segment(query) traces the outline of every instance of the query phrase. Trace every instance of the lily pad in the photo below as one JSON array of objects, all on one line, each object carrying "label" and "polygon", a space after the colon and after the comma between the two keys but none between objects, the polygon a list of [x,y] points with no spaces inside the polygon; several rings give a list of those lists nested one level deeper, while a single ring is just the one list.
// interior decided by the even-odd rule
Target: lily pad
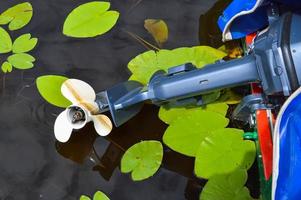
[{"label": "lily pad", "polygon": [[160,19],[146,19],[144,22],[144,26],[147,31],[152,35],[156,42],[160,47],[167,41],[168,37],[168,27],[165,21]]},{"label": "lily pad", "polygon": [[[94,194],[93,199],[94,200],[110,200],[103,192],[99,191],[98,191]],[[80,198],[80,200],[91,200],[91,198],[85,195],[82,195]]]},{"label": "lily pad", "polygon": [[9,30],[16,30],[20,29],[29,23],[33,15],[33,10],[32,6],[29,2],[25,2],[14,6],[10,8],[4,12],[0,15],[0,25],[4,25],[9,23]]},{"label": "lily pad", "polygon": [[85,195],[81,195],[80,200],[91,200],[91,198]]},{"label": "lily pad", "polygon": [[255,159],[255,155],[256,151],[254,142],[246,140],[243,140],[243,131],[238,129],[227,128],[217,130],[206,136],[200,144],[198,149],[196,153],[195,168],[195,174],[199,177],[207,179],[215,175],[220,174],[227,174],[232,172],[238,169],[244,169],[248,170],[252,165]]},{"label": "lily pad", "polygon": [[116,23],[119,17],[119,13],[116,11],[107,11],[110,7],[110,3],[108,2],[95,1],[93,2],[85,3],[76,8],[70,13],[65,21],[63,31],[64,34],[71,37],[82,38],[94,37],[105,33],[109,31]]},{"label": "lily pad", "polygon": [[24,53],[20,53],[18,54],[14,54],[8,57],[8,62],[14,67],[18,69],[29,69],[33,67],[34,66],[33,62],[35,61],[35,58],[32,56],[28,54]]},{"label": "lily pad", "polygon": [[8,62],[4,62],[1,67],[2,71],[5,73],[11,72],[12,70],[12,65]]},{"label": "lily pad", "polygon": [[12,49],[12,41],[10,36],[5,29],[4,29],[0,27],[0,53],[7,53],[11,51]]},{"label": "lily pad", "polygon": [[245,184],[247,180],[247,174],[246,170],[237,170],[229,174],[220,175],[216,175],[212,177],[211,177],[204,187],[200,196],[200,200],[250,200],[254,200],[253,199],[250,195],[248,188],[244,187]]},{"label": "lily pad", "polygon": [[131,172],[131,176],[134,181],[138,181],[146,179],[154,175],[158,170],[161,164],[163,156],[163,148],[162,144],[158,141],[143,141],[141,142],[136,144],[129,148],[124,155],[121,161],[121,172],[123,173],[127,173]]},{"label": "lily pad", "polygon": [[48,102],[53,105],[60,107],[65,108],[71,105],[71,102],[64,97],[61,92],[61,88],[62,84],[69,78],[66,77],[54,75],[47,75],[45,76],[41,76],[37,78],[36,82],[38,90],[42,97]]},{"label": "lily pad", "polygon": [[13,53],[25,53],[32,50],[36,45],[38,41],[38,39],[36,38],[31,38],[31,34],[23,34],[14,41],[12,49],[13,49]]},{"label": "lily pad", "polygon": [[163,137],[163,141],[167,146],[176,151],[185,155],[194,157],[200,144],[209,134],[217,129],[221,129],[225,128],[228,124],[229,120],[221,115],[210,111],[197,111],[195,110],[190,113],[182,117],[179,117],[172,122],[165,132]]},{"label": "lily pad", "polygon": [[146,85],[149,80],[154,73],[159,70],[163,70],[167,71],[168,68],[187,63],[191,63],[200,68],[208,64],[213,63],[217,60],[222,58],[227,55],[223,52],[208,46],[198,46],[194,47],[185,47],[179,48],[172,50],[161,50],[157,52],[153,51],[148,51],[141,54],[137,56],[128,63],[128,67],[133,74],[130,79],[138,81]]}]

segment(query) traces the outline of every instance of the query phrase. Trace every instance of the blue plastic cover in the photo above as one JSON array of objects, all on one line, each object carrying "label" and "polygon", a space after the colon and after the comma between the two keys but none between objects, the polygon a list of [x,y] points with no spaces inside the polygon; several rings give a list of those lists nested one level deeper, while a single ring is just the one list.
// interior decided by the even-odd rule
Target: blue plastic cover
[{"label": "blue plastic cover", "polygon": [[301,186],[300,182],[301,178],[301,88],[299,88],[286,102],[281,109],[276,122],[274,133],[274,150],[273,154],[274,158],[273,165],[273,183],[272,190],[273,200],[301,200]]}]

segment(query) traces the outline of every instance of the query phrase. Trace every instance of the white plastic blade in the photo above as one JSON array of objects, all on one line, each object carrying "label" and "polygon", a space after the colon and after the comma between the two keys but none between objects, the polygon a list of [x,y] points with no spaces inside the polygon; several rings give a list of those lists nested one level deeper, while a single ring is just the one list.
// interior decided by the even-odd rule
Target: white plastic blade
[{"label": "white plastic blade", "polygon": [[72,133],[73,128],[69,121],[68,122],[67,115],[67,110],[65,110],[58,116],[55,122],[54,129],[55,136],[58,141],[64,143],[68,141]]},{"label": "white plastic blade", "polygon": [[95,129],[97,133],[101,136],[105,136],[109,134],[111,132],[112,128],[112,123],[110,119],[105,115],[93,115],[92,117],[91,115],[92,121],[93,119]]},{"label": "white plastic blade", "polygon": [[61,91],[64,97],[65,97],[73,103],[71,104],[76,104],[80,102],[94,102],[96,98],[96,95],[94,89],[87,83],[83,81],[76,79],[68,79],[62,84]]}]

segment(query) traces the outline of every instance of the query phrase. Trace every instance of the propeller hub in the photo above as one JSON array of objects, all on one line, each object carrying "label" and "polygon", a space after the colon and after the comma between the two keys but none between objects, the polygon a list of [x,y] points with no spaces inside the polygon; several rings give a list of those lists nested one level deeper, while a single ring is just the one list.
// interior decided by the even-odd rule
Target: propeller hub
[{"label": "propeller hub", "polygon": [[87,122],[87,115],[86,111],[82,108],[78,106],[72,106],[68,108],[67,114],[68,120],[72,125],[75,129],[79,129],[83,127]]}]

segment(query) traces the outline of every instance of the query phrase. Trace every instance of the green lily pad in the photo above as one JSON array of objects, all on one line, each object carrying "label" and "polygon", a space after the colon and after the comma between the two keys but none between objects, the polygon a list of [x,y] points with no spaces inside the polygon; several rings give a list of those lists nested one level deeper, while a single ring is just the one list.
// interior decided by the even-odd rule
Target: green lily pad
[{"label": "green lily pad", "polygon": [[12,41],[10,36],[5,29],[4,29],[0,27],[0,53],[7,53],[11,51],[12,49]]},{"label": "green lily pad", "polygon": [[32,56],[28,54],[24,53],[20,53],[18,54],[14,54],[8,57],[8,62],[14,67],[18,69],[29,69],[33,67],[34,66],[33,62],[35,61],[35,58]]},{"label": "green lily pad", "polygon": [[107,11],[110,7],[110,3],[108,2],[95,1],[93,2],[85,3],[76,8],[70,13],[65,21],[63,31],[64,34],[71,37],[82,38],[93,37],[104,34],[110,30],[116,23],[119,17],[119,13],[116,11]]},{"label": "green lily pad", "polygon": [[60,107],[65,108],[71,105],[71,102],[64,97],[61,92],[61,87],[62,85],[68,78],[62,76],[52,75],[47,75],[45,76],[41,76],[37,78],[36,82],[38,90],[41,96],[48,102],[53,105]]},{"label": "green lily pad", "polygon": [[198,46],[194,47],[185,47],[179,48],[172,50],[161,50],[157,52],[153,51],[148,51],[141,54],[137,56],[128,63],[128,67],[133,74],[130,78],[131,80],[135,80],[140,82],[146,85],[149,80],[154,73],[159,70],[163,70],[167,71],[168,68],[187,63],[191,63],[200,68],[208,64],[213,63],[218,60],[226,56],[227,55],[223,52],[215,49],[211,47],[205,46]]},{"label": "green lily pad", "polygon": [[13,51],[13,53],[25,53],[32,50],[36,45],[38,41],[38,39],[36,38],[31,38],[31,34],[23,34],[14,41],[12,49]]},{"label": "green lily pad", "polygon": [[131,176],[134,181],[138,181],[146,179],[154,175],[158,170],[161,164],[163,156],[163,148],[162,144],[158,141],[143,141],[141,142],[136,144],[129,148],[124,155],[121,161],[121,172],[123,173],[127,173],[131,172]]},{"label": "green lily pad", "polygon": [[195,107],[191,108],[181,107],[169,108],[165,106],[161,106],[160,110],[159,111],[159,118],[164,122],[167,124],[171,124],[174,120],[180,117],[185,118],[185,116],[188,116],[193,113],[201,112],[202,113],[204,111],[210,111],[218,113],[224,116],[226,115],[228,109],[228,105],[225,103],[211,103],[213,104],[209,104],[203,107]]},{"label": "green lily pad", "polygon": [[9,23],[9,30],[16,30],[20,29],[29,23],[33,15],[33,10],[32,6],[29,2],[25,2],[14,6],[10,8],[4,12],[0,15],[0,25],[4,25]]},{"label": "green lily pad", "polygon": [[8,62],[4,62],[1,67],[2,71],[5,73],[11,72],[12,70],[12,65]]},{"label": "green lily pad", "polygon": [[200,196],[200,200],[253,200],[253,199],[250,195],[248,188],[244,187],[245,184],[247,180],[247,174],[246,170],[237,170],[229,174],[220,175],[216,175],[210,178],[203,189]]},{"label": "green lily pad", "polygon": [[91,198],[85,195],[81,195],[80,198],[80,200],[91,200]]},{"label": "green lily pad", "polygon": [[243,131],[238,129],[228,128],[214,131],[210,134],[206,136],[200,144],[196,154],[195,167],[195,174],[199,177],[207,179],[215,175],[220,174],[225,174],[230,173],[238,169],[249,169],[252,165],[255,159],[255,155],[256,151],[254,142],[246,140],[243,140]]},{"label": "green lily pad", "polygon": [[94,194],[93,199],[94,200],[110,200],[103,192],[99,191],[98,191]]},{"label": "green lily pad", "polygon": [[165,132],[163,137],[163,141],[167,146],[176,151],[185,155],[194,157],[201,142],[212,132],[218,129],[223,129],[228,125],[229,121],[228,119],[217,113],[209,111],[200,111],[194,110],[182,117],[179,117],[172,122]]}]

